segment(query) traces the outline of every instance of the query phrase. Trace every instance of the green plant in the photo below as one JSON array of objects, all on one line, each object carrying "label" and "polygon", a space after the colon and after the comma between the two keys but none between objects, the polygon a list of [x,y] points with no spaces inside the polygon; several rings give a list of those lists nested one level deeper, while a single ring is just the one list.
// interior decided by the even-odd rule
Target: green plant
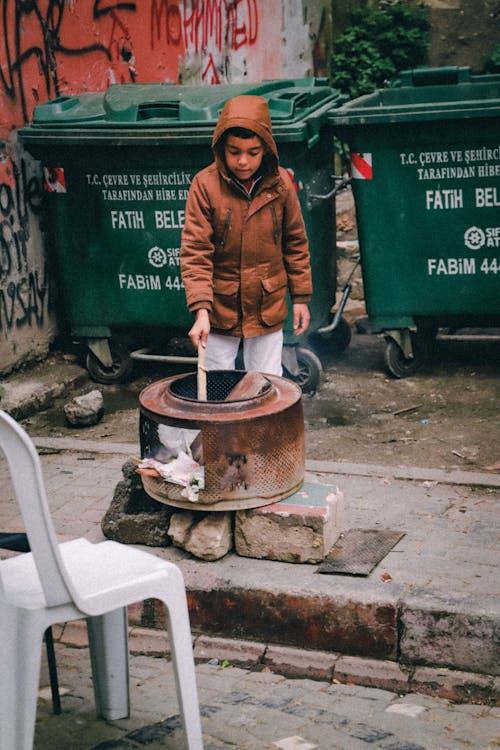
[{"label": "green plant", "polygon": [[427,10],[422,7],[409,6],[402,0],[380,0],[375,4],[351,14],[351,23],[334,43],[334,53],[332,57],[332,86],[354,98],[383,86],[401,70],[420,66],[426,62],[429,39],[429,24]]}]

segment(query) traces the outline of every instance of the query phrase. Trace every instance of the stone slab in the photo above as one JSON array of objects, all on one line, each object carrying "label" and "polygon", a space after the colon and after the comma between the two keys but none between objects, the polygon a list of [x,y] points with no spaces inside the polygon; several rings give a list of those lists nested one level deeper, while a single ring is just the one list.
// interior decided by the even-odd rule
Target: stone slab
[{"label": "stone slab", "polygon": [[331,486],[312,482],[305,482],[301,489],[282,501],[258,508],[236,512],[235,527],[235,550],[241,556],[295,563],[317,563],[322,561],[343,530],[344,506],[344,497],[341,491]]}]

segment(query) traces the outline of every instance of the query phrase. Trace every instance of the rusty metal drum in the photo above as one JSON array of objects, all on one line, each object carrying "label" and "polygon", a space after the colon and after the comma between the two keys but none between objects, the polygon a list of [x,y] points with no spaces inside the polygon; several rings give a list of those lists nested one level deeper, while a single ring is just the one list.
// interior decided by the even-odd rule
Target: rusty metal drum
[{"label": "rusty metal drum", "polygon": [[203,468],[203,483],[195,496],[186,491],[186,487],[159,476],[142,474],[143,488],[152,498],[172,506],[194,510],[217,511],[236,510],[267,505],[287,497],[299,489],[304,480],[305,460],[304,425],[301,387],[286,378],[271,375],[259,375],[259,389],[248,394],[240,386],[248,372],[219,370],[207,372],[207,400],[197,400],[197,373],[179,375],[155,382],[144,389],[139,396],[141,457],[168,462],[176,454],[172,444],[181,442],[189,453]]}]

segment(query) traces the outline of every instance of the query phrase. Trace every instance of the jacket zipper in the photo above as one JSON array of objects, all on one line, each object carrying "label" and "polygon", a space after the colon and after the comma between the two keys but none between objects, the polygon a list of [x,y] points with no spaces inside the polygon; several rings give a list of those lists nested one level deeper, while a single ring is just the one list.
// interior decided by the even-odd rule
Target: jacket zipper
[{"label": "jacket zipper", "polygon": [[231,209],[227,209],[226,216],[224,224],[223,231],[220,243],[220,248],[222,249],[224,248],[228,233],[230,224],[231,217],[232,211],[231,213]]},{"label": "jacket zipper", "polygon": [[278,221],[275,208],[273,204],[271,204],[270,208],[272,216],[273,228],[273,232],[274,244],[277,245],[279,236],[279,230]]}]

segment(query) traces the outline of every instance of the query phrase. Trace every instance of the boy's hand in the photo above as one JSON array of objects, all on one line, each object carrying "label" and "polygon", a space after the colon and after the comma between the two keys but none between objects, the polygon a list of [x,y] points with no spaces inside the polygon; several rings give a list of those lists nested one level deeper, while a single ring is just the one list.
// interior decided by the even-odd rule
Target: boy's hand
[{"label": "boy's hand", "polygon": [[298,336],[306,331],[309,325],[310,319],[310,313],[307,304],[303,303],[294,303],[292,307],[293,313],[293,324],[294,334]]},{"label": "boy's hand", "polygon": [[189,332],[188,335],[196,350],[197,350],[200,344],[205,348],[207,344],[207,340],[210,329],[210,324],[208,310],[204,309],[200,309],[196,311],[196,317],[195,322]]}]

